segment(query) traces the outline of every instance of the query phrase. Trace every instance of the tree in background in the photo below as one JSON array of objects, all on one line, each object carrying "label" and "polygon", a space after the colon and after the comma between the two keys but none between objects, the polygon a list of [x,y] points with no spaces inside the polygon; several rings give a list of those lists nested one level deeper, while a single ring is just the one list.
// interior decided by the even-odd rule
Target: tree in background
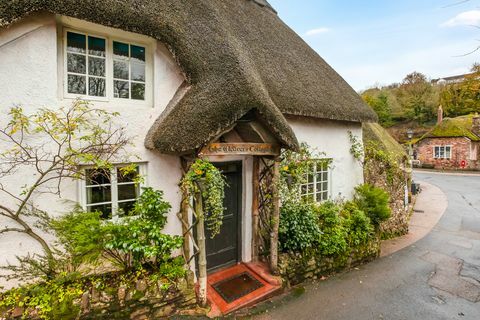
[{"label": "tree in background", "polygon": [[367,104],[378,114],[379,122],[382,126],[387,127],[392,124],[392,111],[389,102],[389,97],[385,92],[381,91],[377,94],[373,94],[366,92],[361,96]]},{"label": "tree in background", "polygon": [[464,81],[457,83],[441,86],[440,104],[443,106],[445,114],[450,117],[454,117],[474,113],[480,112],[480,64],[474,64],[471,69],[472,74],[466,75]]},{"label": "tree in background", "polygon": [[414,120],[421,123],[425,123],[433,119],[435,115],[435,111],[438,106],[438,92],[424,74],[417,72],[412,72],[405,77],[397,90],[397,96],[403,108],[405,115],[408,120]]}]

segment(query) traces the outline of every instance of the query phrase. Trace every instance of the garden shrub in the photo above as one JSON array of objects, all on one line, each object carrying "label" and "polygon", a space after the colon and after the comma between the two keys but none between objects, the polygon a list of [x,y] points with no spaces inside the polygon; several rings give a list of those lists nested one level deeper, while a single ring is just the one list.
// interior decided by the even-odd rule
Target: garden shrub
[{"label": "garden shrub", "polygon": [[391,210],[389,206],[390,197],[388,193],[382,189],[369,184],[364,184],[356,187],[354,200],[359,209],[363,211],[370,219],[373,224],[377,226],[382,222],[388,219],[391,215]]},{"label": "garden shrub", "polygon": [[322,235],[319,242],[318,250],[325,256],[339,255],[347,251],[348,247],[346,239],[347,237],[347,231],[343,225],[343,219],[340,215],[340,206],[331,201],[327,201],[320,204],[314,204],[315,213]]},{"label": "garden shrub", "polygon": [[318,224],[317,217],[314,212],[313,208],[313,204],[305,202],[288,202],[283,204],[280,215],[279,237],[280,249],[283,251],[301,251],[314,246],[319,242],[321,234],[320,228]]},{"label": "garden shrub", "polygon": [[163,192],[146,187],[134,207],[132,217],[125,217],[117,221],[102,221],[99,213],[88,213],[78,209],[58,219],[52,221],[51,225],[58,237],[59,242],[66,252],[66,256],[70,257],[74,266],[85,263],[90,264],[98,262],[99,258],[103,257],[123,269],[141,269],[147,266],[156,270],[161,263],[169,261],[173,251],[180,248],[183,241],[182,237],[163,234],[162,231],[167,221],[167,215],[171,207],[169,203],[163,200]]},{"label": "garden shrub", "polygon": [[360,245],[365,244],[369,241],[374,234],[374,228],[369,217],[361,210],[358,207],[354,202],[346,202],[342,210],[343,224],[346,230],[348,235],[347,237],[349,246],[351,247]]}]

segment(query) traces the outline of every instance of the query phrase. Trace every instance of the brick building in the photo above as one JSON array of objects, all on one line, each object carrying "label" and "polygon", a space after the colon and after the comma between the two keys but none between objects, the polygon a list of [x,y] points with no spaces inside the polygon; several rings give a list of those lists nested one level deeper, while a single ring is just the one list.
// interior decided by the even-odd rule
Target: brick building
[{"label": "brick building", "polygon": [[441,108],[439,108],[439,118],[436,126],[417,141],[415,145],[415,151],[416,159],[420,161],[422,167],[431,167],[437,169],[480,169],[479,153],[480,149],[480,116],[476,115],[470,115],[443,119]]}]

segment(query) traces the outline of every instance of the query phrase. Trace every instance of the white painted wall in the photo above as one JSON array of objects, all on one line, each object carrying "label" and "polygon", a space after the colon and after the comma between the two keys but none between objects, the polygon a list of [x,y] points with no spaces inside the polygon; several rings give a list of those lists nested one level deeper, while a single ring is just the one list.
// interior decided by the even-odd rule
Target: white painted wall
[{"label": "white painted wall", "polygon": [[288,116],[287,119],[294,131],[300,143],[305,142],[311,147],[320,152],[325,153],[325,158],[329,158],[333,159],[331,172],[330,195],[332,199],[343,198],[350,199],[353,195],[355,186],[363,183],[363,171],[359,162],[354,158],[350,152],[351,143],[349,136],[349,130],[361,143],[362,139],[362,129],[360,123],[335,121],[302,117],[298,117]]},{"label": "white painted wall", "polygon": [[[10,107],[19,105],[24,107],[26,113],[32,113],[40,107],[48,107],[53,108],[70,105],[73,100],[63,98],[63,74],[60,70],[63,66],[62,53],[58,51],[62,47],[62,25],[67,22],[69,26],[94,29],[103,34],[112,33],[126,38],[135,40],[136,35],[100,26],[47,14],[40,14],[23,20],[6,29],[0,29],[0,85],[2,89],[0,97],[0,125],[5,125],[6,115]],[[127,128],[127,134],[131,137],[132,147],[127,151],[137,157],[134,161],[147,162],[147,184],[152,187],[163,190],[166,198],[172,205],[171,216],[166,227],[166,233],[181,234],[181,226],[176,217],[181,199],[178,186],[181,176],[180,162],[178,157],[164,155],[148,150],[144,147],[144,138],[152,124],[165,108],[185,78],[164,45],[152,39],[146,39],[152,43],[153,52],[153,99],[147,104],[111,102],[93,102],[93,106],[121,113],[118,121]],[[42,209],[46,210],[54,216],[69,210],[64,201],[78,202],[80,193],[79,184],[75,181],[64,182],[62,199],[47,195],[35,196],[34,201]],[[7,261],[13,262],[16,255],[38,250],[36,243],[18,234],[0,235],[0,266]],[[18,192],[21,185],[27,184],[34,179],[34,170],[23,170],[8,178],[1,178],[0,183]],[[0,202],[6,203],[5,195],[0,195]],[[5,147],[5,142],[0,141],[0,150]],[[5,221],[0,219],[0,225],[5,225]],[[144,42],[146,37],[138,36]]]}]

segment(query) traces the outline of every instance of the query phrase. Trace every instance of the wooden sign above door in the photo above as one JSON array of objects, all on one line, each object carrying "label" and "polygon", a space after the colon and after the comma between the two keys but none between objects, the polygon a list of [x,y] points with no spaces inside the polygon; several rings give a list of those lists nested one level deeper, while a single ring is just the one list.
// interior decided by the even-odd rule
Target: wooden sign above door
[{"label": "wooden sign above door", "polygon": [[204,147],[200,152],[201,156],[243,155],[275,156],[278,156],[280,153],[280,147],[276,145],[265,143],[212,143]]}]

